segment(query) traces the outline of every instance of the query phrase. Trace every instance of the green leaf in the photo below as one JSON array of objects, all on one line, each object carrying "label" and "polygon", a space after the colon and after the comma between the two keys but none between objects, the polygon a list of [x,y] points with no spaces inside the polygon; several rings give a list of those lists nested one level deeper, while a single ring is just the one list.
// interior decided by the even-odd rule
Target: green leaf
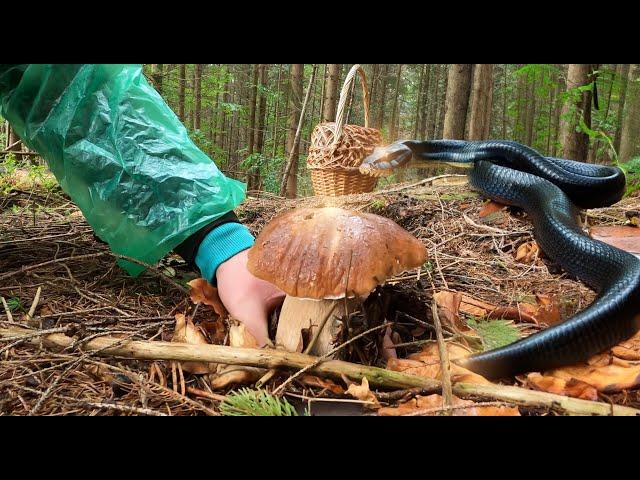
[{"label": "green leaf", "polygon": [[274,396],[262,390],[252,390],[247,388],[243,388],[228,395],[220,406],[221,413],[226,416],[299,416],[294,407],[285,399]]}]

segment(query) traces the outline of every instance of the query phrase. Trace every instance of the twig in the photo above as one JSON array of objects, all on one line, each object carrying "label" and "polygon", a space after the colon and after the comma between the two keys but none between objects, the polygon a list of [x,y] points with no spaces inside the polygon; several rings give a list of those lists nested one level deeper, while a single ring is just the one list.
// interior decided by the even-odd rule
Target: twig
[{"label": "twig", "polygon": [[80,400],[75,399],[67,397],[60,397],[62,398],[71,400],[76,402],[79,404],[93,408],[104,409],[136,414],[152,416],[168,416],[167,414],[160,412],[147,408],[142,408],[129,406],[125,405],[91,402]]},{"label": "twig", "polygon": [[[193,361],[253,366],[267,368],[301,368],[320,361],[313,369],[314,373],[332,378],[341,379],[342,374],[356,381],[366,377],[371,385],[390,389],[418,387],[429,390],[441,388],[441,382],[431,379],[364,365],[360,365],[338,360],[324,360],[298,353],[274,350],[238,348],[218,345],[200,345],[165,342],[136,341],[101,337],[88,342],[84,347],[87,351],[93,351],[96,355],[146,360]],[[622,406],[584,400],[511,386],[458,383],[452,386],[453,394],[461,398],[476,397],[507,401],[529,406],[542,407],[578,415],[640,415],[640,410]],[[63,348],[73,343],[73,339],[57,332],[38,340],[30,338],[27,342],[52,348]],[[0,337],[13,336],[23,333],[32,333],[28,329],[14,327],[0,329]],[[190,399],[183,397],[198,405],[202,409],[207,408]],[[103,364],[121,371],[127,372],[107,364]],[[380,328],[388,326],[383,323]],[[162,389],[173,393],[170,389]]]},{"label": "twig", "polygon": [[476,228],[504,235],[508,235],[514,232],[508,232],[504,230],[493,227],[486,225],[482,225],[475,222],[469,217],[465,214],[463,214],[463,217],[466,223]]},{"label": "twig", "polygon": [[0,299],[2,303],[6,313],[8,321],[13,323],[13,317],[11,311],[6,302],[4,297],[0,295]]},{"label": "twig", "polygon": [[102,251],[104,252],[96,252],[89,254],[60,258],[48,261],[33,265],[27,266],[23,266],[21,269],[4,274],[0,275],[0,281],[18,274],[27,272],[35,269],[53,264],[67,261],[88,259],[90,258],[94,258],[105,255],[110,252]]},{"label": "twig", "polygon": [[157,267],[134,258],[123,255],[117,254],[112,252],[108,252],[113,256],[119,259],[143,266],[167,283],[175,288],[188,295],[190,294],[189,290],[173,280],[163,273]]},{"label": "twig", "polygon": [[479,403],[468,404],[470,405],[447,406],[437,407],[417,410],[400,415],[403,416],[421,416],[433,413],[444,412],[447,414],[450,414],[457,410],[485,407],[492,407],[511,406],[503,402],[477,402]]},{"label": "twig", "polygon": [[32,319],[40,299],[41,292],[42,288],[38,287],[34,298],[31,306],[27,314],[28,319]]},{"label": "twig", "polygon": [[442,331],[442,327],[437,309],[437,304],[434,299],[432,303],[431,309],[434,322],[438,346],[441,370],[442,388],[444,403],[446,407],[451,407],[453,404],[453,397],[450,372],[450,364]]}]

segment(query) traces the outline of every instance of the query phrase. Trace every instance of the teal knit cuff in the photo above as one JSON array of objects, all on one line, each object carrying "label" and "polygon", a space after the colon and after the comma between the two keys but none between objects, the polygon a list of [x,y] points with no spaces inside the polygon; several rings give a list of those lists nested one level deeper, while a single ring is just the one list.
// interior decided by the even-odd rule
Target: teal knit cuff
[{"label": "teal knit cuff", "polygon": [[253,245],[255,240],[253,236],[245,226],[239,223],[233,222],[222,224],[213,230],[204,238],[199,247],[195,260],[195,262],[201,273],[202,277],[215,285],[216,283],[215,275],[218,268],[221,264],[242,251],[248,249]]}]

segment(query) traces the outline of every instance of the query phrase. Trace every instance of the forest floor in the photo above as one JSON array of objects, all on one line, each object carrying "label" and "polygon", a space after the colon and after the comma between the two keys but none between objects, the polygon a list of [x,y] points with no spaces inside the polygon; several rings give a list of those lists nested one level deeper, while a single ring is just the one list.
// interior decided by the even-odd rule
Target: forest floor
[{"label": "forest floor", "polygon": [[[158,267],[132,279],[120,267],[106,245],[97,239],[74,204],[57,189],[31,186],[0,195],[0,293],[7,305],[0,308],[0,330],[18,327],[32,330],[34,339],[49,333],[63,333],[75,342],[63,351],[30,344],[20,338],[0,339],[0,415],[128,415],[132,414],[217,415],[227,393],[243,384],[252,388],[267,370],[216,365],[209,374],[190,374],[169,361],[132,360],[99,356],[81,349],[84,342],[104,336],[122,339],[171,341],[176,325],[176,314],[191,316],[211,344],[229,344],[232,321],[219,318],[208,306],[194,309],[186,283],[198,277],[176,256],[168,256]],[[349,337],[364,334],[341,350],[342,360],[440,379],[433,320],[432,303],[437,301],[448,355],[489,347],[505,337],[527,335],[569,317],[590,304],[595,293],[536,251],[527,217],[521,212],[488,204],[459,177],[450,176],[417,185],[391,185],[386,191],[342,198],[339,205],[388,217],[422,240],[429,251],[429,260],[423,269],[398,276],[371,296],[346,319]],[[283,394],[293,405],[311,405],[313,414],[442,414],[440,395],[413,389],[391,392],[361,386],[365,393],[360,396],[346,378],[341,383],[306,374],[289,383]],[[640,409],[639,349],[629,356],[610,356],[589,364],[590,374],[600,367],[624,369],[623,380],[592,382],[584,371],[523,375],[500,383]],[[274,216],[294,207],[322,205],[324,201],[317,198],[288,200],[253,191],[237,213],[256,236]],[[503,401],[472,405],[456,399],[476,414],[562,415],[556,408]],[[629,211],[640,210],[640,197],[625,199],[614,207],[588,211],[587,225],[625,225]],[[389,359],[382,352],[383,322],[390,322],[398,359]],[[271,392],[291,376],[291,371],[279,370],[264,382],[263,388]],[[482,317],[499,311],[504,319],[480,325]],[[277,320],[277,310],[272,317],[272,334]]]}]

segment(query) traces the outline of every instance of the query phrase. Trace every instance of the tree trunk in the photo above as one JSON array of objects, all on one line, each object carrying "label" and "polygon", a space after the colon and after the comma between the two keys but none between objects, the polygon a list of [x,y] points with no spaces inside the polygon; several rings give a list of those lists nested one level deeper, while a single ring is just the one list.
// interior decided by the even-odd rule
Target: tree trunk
[{"label": "tree trunk", "polygon": [[536,97],[537,76],[535,72],[532,72],[529,79],[527,97],[526,120],[525,124],[526,126],[526,131],[525,144],[533,148],[534,146],[534,129],[535,125],[537,96]]},{"label": "tree trunk", "polygon": [[282,68],[282,64],[279,64],[278,67],[277,86],[277,90],[278,94],[276,98],[274,117],[274,123],[272,133],[272,158],[275,158],[277,156],[278,134],[279,117],[280,95],[281,90]]},{"label": "tree trunk", "polygon": [[[563,149],[563,157],[578,161],[586,161],[588,152],[589,142],[588,134],[576,131],[582,119],[589,128],[590,126],[591,100],[592,96],[590,91],[586,91],[579,94],[575,93],[570,100],[566,102],[563,108],[561,127],[561,134]],[[570,64],[567,79],[567,91],[588,85],[591,82],[592,64]]]},{"label": "tree trunk", "polygon": [[152,64],[152,69],[151,78],[155,89],[161,94],[163,93],[163,64]]},{"label": "tree trunk", "polygon": [[448,139],[464,139],[465,135],[465,128],[470,92],[472,68],[472,64],[452,64],[449,69],[444,123],[443,138]]},{"label": "tree trunk", "polygon": [[195,102],[194,113],[194,130],[200,130],[201,126],[201,107],[202,103],[201,82],[202,77],[203,65],[201,64],[196,64],[194,72],[194,98]]},{"label": "tree trunk", "polygon": [[[267,64],[260,64],[259,71],[259,90],[264,93],[259,94],[259,109],[257,113],[257,129],[255,133],[255,145],[254,149],[256,153],[264,154],[265,123],[266,119],[267,96],[264,92],[268,80],[267,75]],[[257,168],[253,173],[252,183],[258,188],[260,187],[260,172]]]},{"label": "tree trunk", "polygon": [[432,64],[425,64],[425,77],[426,75],[425,86],[421,102],[421,111],[419,131],[419,136],[422,140],[427,138],[427,123],[431,114],[431,107],[434,102],[429,100],[429,93],[432,82],[432,78],[434,75],[434,69]]},{"label": "tree trunk", "polygon": [[422,114],[421,116],[422,110],[421,106],[422,104],[423,93],[425,78],[425,65],[420,65],[420,71],[419,82],[418,87],[416,91],[415,112],[414,117],[414,126],[412,138],[418,138]]},{"label": "tree trunk", "polygon": [[374,128],[381,129],[384,123],[386,97],[388,86],[389,72],[390,66],[389,64],[385,64],[382,81],[382,87],[380,100],[377,120]]},{"label": "tree trunk", "polygon": [[621,162],[627,162],[640,154],[640,64],[631,64],[628,76],[625,109],[622,126],[619,158]]},{"label": "tree trunk", "polygon": [[179,82],[178,103],[179,101],[178,115],[181,121],[185,124],[185,95],[186,73],[186,64],[180,64],[179,77]]},{"label": "tree trunk", "polygon": [[618,71],[618,77],[620,80],[620,90],[617,108],[618,108],[617,114],[616,129],[614,143],[614,147],[617,153],[620,151],[620,145],[624,110],[626,99],[627,84],[630,66],[629,64],[619,64]]},{"label": "tree trunk", "polygon": [[292,165],[287,179],[286,198],[296,198],[297,194],[297,186],[299,147],[300,143],[298,138],[296,143],[296,132],[300,118],[300,114],[302,106],[303,88],[303,80],[304,64],[293,64],[291,72],[291,86],[289,110],[290,115],[289,120],[289,125],[287,137],[287,141],[286,158],[292,158]]},{"label": "tree trunk", "polygon": [[400,91],[401,75],[403,64],[399,64],[397,70],[394,100],[392,110],[392,117],[389,128],[390,136],[389,140],[394,141],[397,139],[399,118],[398,105]]},{"label": "tree trunk", "polygon": [[[338,96],[340,71],[342,66],[341,64],[328,64],[328,74],[326,84],[321,121],[323,122],[334,122],[336,118],[337,98]],[[294,73],[292,71],[292,81],[294,77]]]},{"label": "tree trunk", "polygon": [[474,71],[473,88],[473,97],[471,107],[470,118],[469,140],[485,140],[489,138],[490,134],[491,118],[493,94],[493,64],[477,64]]}]

